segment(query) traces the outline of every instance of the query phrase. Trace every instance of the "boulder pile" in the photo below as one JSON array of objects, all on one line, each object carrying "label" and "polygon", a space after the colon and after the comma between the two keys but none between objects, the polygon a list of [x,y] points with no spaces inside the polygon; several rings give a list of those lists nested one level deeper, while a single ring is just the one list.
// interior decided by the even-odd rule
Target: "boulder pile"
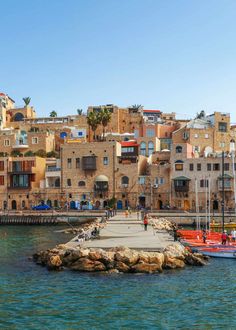
[{"label": "boulder pile", "polygon": [[202,266],[206,264],[207,258],[203,255],[191,252],[178,243],[175,243],[170,245],[161,252],[149,252],[134,250],[124,247],[113,248],[108,250],[76,247],[68,249],[67,245],[59,245],[54,249],[38,252],[33,257],[35,262],[40,265],[45,266],[50,270],[59,270],[66,268],[76,271],[87,272],[127,273],[156,273],[161,272],[165,269],[170,269],[183,268],[187,265]]},{"label": "boulder pile", "polygon": [[162,231],[163,230],[168,231],[172,231],[175,227],[176,229],[176,225],[175,223],[171,221],[166,219],[167,218],[160,218],[149,216],[149,222],[154,228],[154,229]]}]

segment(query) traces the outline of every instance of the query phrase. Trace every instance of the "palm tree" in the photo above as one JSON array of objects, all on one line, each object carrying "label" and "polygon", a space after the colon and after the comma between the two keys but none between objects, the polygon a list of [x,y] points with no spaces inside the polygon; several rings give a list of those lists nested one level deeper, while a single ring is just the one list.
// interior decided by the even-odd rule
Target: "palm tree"
[{"label": "palm tree", "polygon": [[140,104],[135,104],[130,107],[133,109],[134,109],[138,110],[143,108],[144,107]]},{"label": "palm tree", "polygon": [[50,117],[57,117],[57,112],[53,110],[54,111],[50,112]]},{"label": "palm tree", "polygon": [[83,111],[83,109],[77,109],[77,113],[78,115],[82,115]]},{"label": "palm tree", "polygon": [[98,115],[100,119],[100,123],[102,124],[103,128],[103,141],[105,137],[105,129],[110,121],[111,119],[111,113],[109,109],[105,107],[99,112],[99,114]]},{"label": "palm tree", "polygon": [[97,128],[101,121],[98,114],[95,112],[89,112],[88,116],[87,117],[87,121],[89,128],[90,126],[94,134],[93,138],[94,138],[95,141],[95,132]]},{"label": "palm tree", "polygon": [[28,106],[30,104],[31,100],[31,98],[29,97],[24,97],[23,100],[25,104],[25,106]]}]

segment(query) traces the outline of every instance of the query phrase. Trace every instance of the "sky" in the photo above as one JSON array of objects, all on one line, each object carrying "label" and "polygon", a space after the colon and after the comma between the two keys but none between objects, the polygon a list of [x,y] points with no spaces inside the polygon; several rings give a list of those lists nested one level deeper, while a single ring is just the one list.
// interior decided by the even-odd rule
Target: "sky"
[{"label": "sky", "polygon": [[5,92],[16,101],[17,106],[23,104],[22,98],[30,96],[38,116],[46,116],[54,109],[59,115],[76,114],[78,108],[86,110],[89,105],[113,104],[123,107],[141,103],[146,109],[159,109],[165,112],[176,112],[179,118],[192,118],[197,112],[204,110],[208,113],[219,111],[231,113],[232,122],[236,122],[236,45],[235,41],[236,31],[236,0],[49,0],[0,0],[1,16],[0,22],[1,58],[0,92]]}]

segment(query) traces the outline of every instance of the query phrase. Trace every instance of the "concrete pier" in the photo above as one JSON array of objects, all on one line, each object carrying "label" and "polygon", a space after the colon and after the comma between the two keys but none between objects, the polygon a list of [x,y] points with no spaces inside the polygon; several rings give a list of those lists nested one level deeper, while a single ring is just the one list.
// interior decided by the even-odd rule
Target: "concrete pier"
[{"label": "concrete pier", "polygon": [[[173,242],[173,237],[165,231],[159,232],[153,229],[152,225],[148,225],[147,231],[145,231],[142,221],[137,219],[141,219],[140,214],[138,218],[137,213],[133,213],[131,216],[127,217],[120,213],[107,221],[107,224],[104,228],[100,230],[100,238],[88,241],[85,241],[82,245],[83,247],[107,249],[120,246],[125,246],[129,248],[137,250],[150,251],[160,251]],[[79,243],[74,239],[66,244],[70,247],[76,247]]]}]

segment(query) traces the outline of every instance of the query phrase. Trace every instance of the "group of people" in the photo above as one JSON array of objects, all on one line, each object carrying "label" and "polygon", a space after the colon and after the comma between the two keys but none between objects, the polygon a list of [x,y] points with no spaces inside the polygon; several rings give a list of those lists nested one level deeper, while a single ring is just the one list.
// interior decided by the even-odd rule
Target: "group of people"
[{"label": "group of people", "polygon": [[236,230],[234,229],[232,230],[230,235],[228,235],[227,230],[224,230],[221,236],[222,244],[222,245],[226,245],[228,241],[229,243],[231,239],[232,242],[235,242],[236,240]]}]

